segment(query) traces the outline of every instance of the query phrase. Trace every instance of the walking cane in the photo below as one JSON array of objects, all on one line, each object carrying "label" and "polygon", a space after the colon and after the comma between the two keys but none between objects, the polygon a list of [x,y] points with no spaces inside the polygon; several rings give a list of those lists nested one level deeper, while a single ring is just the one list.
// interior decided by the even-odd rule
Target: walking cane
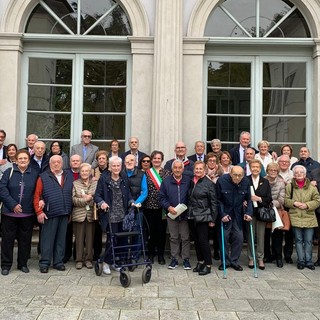
[{"label": "walking cane", "polygon": [[258,278],[256,262],[255,252],[254,239],[252,223],[252,221],[248,222],[250,223],[250,227],[251,241],[252,251],[254,266],[254,277],[257,278]]},{"label": "walking cane", "polygon": [[221,236],[222,250],[223,266],[223,279],[227,279],[226,260],[225,262],[225,246],[224,231],[223,222],[221,222]]}]

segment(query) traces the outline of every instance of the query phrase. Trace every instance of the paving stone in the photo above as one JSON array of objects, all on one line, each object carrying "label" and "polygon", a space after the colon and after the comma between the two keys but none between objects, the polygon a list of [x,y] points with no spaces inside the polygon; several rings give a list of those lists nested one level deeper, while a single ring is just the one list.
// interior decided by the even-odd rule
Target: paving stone
[{"label": "paving stone", "polygon": [[160,310],[160,319],[163,320],[179,320],[183,319],[184,320],[199,320],[199,317],[197,312],[195,311],[184,311],[166,310]]},{"label": "paving stone", "polygon": [[34,308],[6,307],[0,313],[0,319],[20,320],[32,320],[37,319],[39,315],[42,311],[42,308]]},{"label": "paving stone", "polygon": [[141,301],[141,309],[144,310],[156,309],[163,310],[163,309],[170,310],[176,310],[178,309],[178,305],[177,300],[176,298],[171,297],[169,298],[142,298]]},{"label": "paving stone", "polygon": [[291,310],[296,313],[297,312],[304,312],[308,313],[319,312],[320,304],[320,299],[316,299],[312,300],[298,300],[286,301],[286,303]]},{"label": "paving stone", "polygon": [[199,314],[199,319],[202,320],[240,320],[235,312],[230,312],[212,311],[200,311]]},{"label": "paving stone", "polygon": [[59,285],[55,294],[55,295],[60,296],[83,296],[89,296],[89,294],[91,290],[91,286],[83,286],[79,285],[77,286],[63,285]]},{"label": "paving stone", "polygon": [[298,282],[303,288],[308,289],[313,289],[320,290],[320,281],[311,281],[307,280],[309,281],[300,281]]},{"label": "paving stone", "polygon": [[140,320],[144,319],[153,320],[159,320],[159,311],[157,310],[121,310],[119,320]]},{"label": "paving stone", "polygon": [[274,313],[270,312],[237,312],[239,319],[252,320],[271,320],[278,319],[276,315]]},{"label": "paving stone", "polygon": [[75,309],[67,308],[69,309],[63,308],[44,308],[37,320],[78,320],[81,312],[81,309]]},{"label": "paving stone", "polygon": [[294,289],[301,289],[304,287],[299,283],[294,281],[290,281],[286,280],[287,281],[277,280],[267,280],[267,282],[269,285],[271,289],[289,289],[287,290]]},{"label": "paving stone", "polygon": [[[308,299],[310,300],[315,299],[319,300],[319,290],[290,290],[294,295],[296,298],[301,299]],[[319,308],[320,310],[320,305]]]},{"label": "paving stone", "polygon": [[96,276],[92,277],[86,276],[81,276],[81,277],[78,284],[81,285],[86,285],[95,286],[93,285],[102,286],[109,286],[111,283],[112,277],[104,276]]},{"label": "paving stone", "polygon": [[207,310],[216,311],[215,307],[211,298],[203,297],[201,298],[178,298],[178,306],[179,310],[193,310],[198,311],[203,310]]},{"label": "paving stone", "polygon": [[12,295],[14,296],[10,296],[2,297],[1,301],[1,305],[7,307],[27,307],[31,301],[32,299],[32,297],[25,297],[17,295],[16,296]]},{"label": "paving stone", "polygon": [[228,299],[227,295],[224,289],[222,288],[212,287],[214,288],[206,289],[192,289],[193,295],[196,298],[203,298],[203,297],[215,299]]},{"label": "paving stone", "polygon": [[238,300],[230,299],[226,300],[214,299],[213,302],[215,306],[217,311],[232,311],[236,312],[243,311],[253,311],[253,308],[252,308],[247,300],[243,300],[239,299]]},{"label": "paving stone", "polygon": [[93,286],[91,289],[89,296],[94,297],[124,297],[124,288],[120,287],[104,286]]},{"label": "paving stone", "polygon": [[103,308],[107,309],[111,309],[120,310],[120,309],[127,310],[140,310],[141,308],[141,298],[138,296],[134,297],[106,297],[104,303]]},{"label": "paving stone", "polygon": [[[196,276],[198,277],[189,277],[187,281],[179,282],[181,281],[174,281],[176,287],[183,287],[187,286],[198,289],[205,288],[209,287],[207,286],[206,277],[202,277],[198,275]],[[211,281],[216,281],[219,279],[215,279]],[[163,286],[165,285],[161,284],[159,285]]]},{"label": "paving stone", "polygon": [[161,287],[163,286],[159,287],[159,297],[171,297],[175,298],[182,297],[192,297],[192,288],[184,286],[178,287]]},{"label": "paving stone", "polygon": [[34,273],[36,272],[31,273],[31,270],[29,274],[26,274],[19,272],[19,274],[12,283],[19,284],[40,284],[44,285],[48,280],[50,276],[49,275],[45,275],[39,276],[39,274],[38,272]]},{"label": "paving stone", "polygon": [[55,294],[59,286],[60,285],[53,285],[33,284],[28,284],[21,290],[20,295],[21,296],[26,296],[28,297],[37,295],[38,296],[44,295],[48,296],[53,295]]},{"label": "paving stone", "polygon": [[221,278],[215,279],[204,277],[208,288],[214,288],[212,287],[221,288],[240,288],[238,284],[236,279],[219,279]]},{"label": "paving stone", "polygon": [[275,312],[279,320],[313,320],[320,319],[320,318],[318,318],[311,313],[293,312],[295,313],[283,312]]},{"label": "paving stone", "polygon": [[79,320],[93,320],[91,319],[98,320],[117,320],[119,319],[120,309],[118,310],[108,310],[102,309],[104,310],[94,309],[83,309],[80,315]]},{"label": "paving stone", "polygon": [[265,289],[259,289],[259,292],[263,299],[272,300],[290,300],[296,298],[290,290],[283,290],[279,289],[275,290],[269,289],[271,290]]},{"label": "paving stone", "polygon": [[135,288],[131,288],[133,287],[126,288],[124,292],[126,297],[138,297],[136,296],[143,297],[158,297],[158,288],[155,288],[151,286],[144,286],[146,287]]},{"label": "paving stone", "polygon": [[[46,284],[68,285],[72,286],[74,285],[78,285],[79,282],[81,277],[79,276],[72,276],[64,275],[62,276],[58,274],[59,275],[50,275],[50,276],[46,282]],[[50,271],[49,272],[50,274]],[[60,273],[61,275],[61,272]]]},{"label": "paving stone", "polygon": [[256,312],[262,312],[267,311],[271,312],[278,311],[285,311],[289,312],[290,310],[283,300],[279,301],[280,300],[248,300],[249,303]]},{"label": "paving stone", "polygon": [[251,290],[245,289],[233,289],[227,288],[225,289],[228,299],[234,299],[232,300],[241,299],[262,299],[262,297],[257,289],[249,289]]},{"label": "paving stone", "polygon": [[271,289],[269,284],[267,283],[269,282],[264,279],[249,278],[245,279],[235,280],[238,285],[240,289],[259,289],[263,288],[266,289]]},{"label": "paving stone", "polygon": [[86,297],[72,296],[68,301],[66,307],[69,308],[82,308],[80,309],[87,308],[102,308],[102,307],[104,303],[104,298],[100,298],[96,297],[92,298],[93,297]]},{"label": "paving stone", "polygon": [[53,307],[61,308],[65,307],[70,297],[68,296],[34,296],[32,300],[29,304],[28,307],[36,308]]},{"label": "paving stone", "polygon": [[[1,279],[0,294],[0,298],[14,295],[15,296],[19,294],[25,288],[25,284],[20,284],[14,283],[16,284],[10,283],[4,283],[2,282],[3,276]],[[1,302],[1,298],[0,300]]]}]

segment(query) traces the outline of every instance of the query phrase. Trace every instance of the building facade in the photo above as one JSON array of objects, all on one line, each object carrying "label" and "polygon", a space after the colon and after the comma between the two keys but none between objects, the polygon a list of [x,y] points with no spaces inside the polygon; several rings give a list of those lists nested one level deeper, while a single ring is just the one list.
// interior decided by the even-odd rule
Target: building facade
[{"label": "building facade", "polygon": [[320,3],[316,0],[224,0],[26,0],[2,0],[0,4],[0,125],[7,133],[7,142],[16,142],[21,148],[28,133],[36,133],[44,141],[60,140],[65,143],[65,150],[80,140],[81,130],[86,129],[93,131],[93,142],[104,149],[114,137],[123,143],[132,135],[140,138],[140,149],[148,153],[155,149],[163,150],[167,159],[173,157],[175,141],[184,140],[191,154],[195,140],[209,141],[218,137],[226,150],[237,143],[240,131],[251,131],[253,146],[263,139],[268,140],[276,152],[284,142],[293,145],[296,155],[300,146],[307,145],[315,159],[320,159],[319,144],[319,61]]}]

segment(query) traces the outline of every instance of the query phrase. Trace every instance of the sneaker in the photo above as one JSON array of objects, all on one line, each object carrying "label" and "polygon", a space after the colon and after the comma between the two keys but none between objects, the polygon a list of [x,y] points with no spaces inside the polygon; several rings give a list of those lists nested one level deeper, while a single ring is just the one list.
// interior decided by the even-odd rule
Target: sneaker
[{"label": "sneaker", "polygon": [[111,271],[109,265],[107,263],[103,263],[103,273],[109,275],[111,274]]},{"label": "sneaker", "polygon": [[188,258],[186,258],[185,260],[184,258],[183,265],[184,270],[191,270],[191,266]]},{"label": "sneaker", "polygon": [[168,269],[172,269],[172,270],[178,267],[178,261],[177,260],[173,258],[171,261],[171,262],[168,267]]}]

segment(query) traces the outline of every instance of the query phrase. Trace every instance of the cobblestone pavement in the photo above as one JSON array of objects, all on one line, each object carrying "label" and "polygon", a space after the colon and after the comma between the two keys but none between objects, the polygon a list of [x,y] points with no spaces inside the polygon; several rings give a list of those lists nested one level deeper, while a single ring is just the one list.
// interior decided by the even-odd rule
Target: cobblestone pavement
[{"label": "cobblestone pavement", "polygon": [[[320,319],[320,267],[313,271],[308,269],[298,270],[295,265],[285,264],[282,270],[272,264],[266,264],[266,269],[258,272],[258,278],[254,278],[253,271],[246,266],[247,257],[243,251],[241,259],[245,271],[239,272],[228,268],[227,279],[223,279],[223,272],[218,270],[218,261],[214,262],[211,274],[201,277],[190,270],[185,271],[180,264],[176,270],[168,270],[166,266],[161,266],[155,263],[152,270],[152,276],[149,284],[142,284],[142,266],[131,273],[132,280],[130,287],[124,288],[120,285],[118,272],[112,271],[112,275],[97,276],[93,270],[86,269],[76,270],[74,261],[66,263],[66,271],[49,270],[49,274],[41,274],[38,269],[38,259],[35,246],[33,247],[29,274],[24,274],[13,266],[8,276],[0,276],[0,319],[46,319],[94,319],[123,320],[146,319],[151,320],[155,319],[168,320],[182,319],[186,320],[239,319],[276,319],[287,320]],[[192,260],[193,267],[196,262]]]}]

